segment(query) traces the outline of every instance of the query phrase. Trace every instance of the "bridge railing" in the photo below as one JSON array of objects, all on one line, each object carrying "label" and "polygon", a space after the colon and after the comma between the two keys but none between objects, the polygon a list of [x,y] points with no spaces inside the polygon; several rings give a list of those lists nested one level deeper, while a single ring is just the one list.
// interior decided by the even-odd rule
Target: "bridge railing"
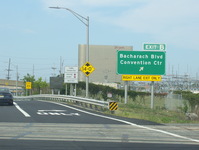
[{"label": "bridge railing", "polygon": [[15,96],[14,99],[17,100],[44,100],[49,101],[64,102],[71,103],[76,105],[80,105],[80,106],[89,108],[94,109],[101,110],[105,110],[109,108],[109,102],[105,101],[92,99],[79,97],[74,96],[62,95],[46,94],[42,94],[38,95],[24,96]]}]

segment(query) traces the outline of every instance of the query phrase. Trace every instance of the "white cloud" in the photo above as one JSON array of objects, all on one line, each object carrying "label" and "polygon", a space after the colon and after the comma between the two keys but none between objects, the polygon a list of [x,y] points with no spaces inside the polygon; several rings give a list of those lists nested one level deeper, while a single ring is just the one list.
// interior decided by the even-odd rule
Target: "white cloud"
[{"label": "white cloud", "polygon": [[56,6],[61,6],[67,4],[67,2],[62,0],[42,0],[43,3],[45,7]]},{"label": "white cloud", "polygon": [[58,6],[70,8],[78,11],[79,12],[86,12],[93,20],[106,23],[112,25],[117,26],[129,30],[130,32],[134,32],[148,34],[152,37],[158,40],[166,41],[181,46],[187,41],[194,48],[197,43],[195,39],[199,39],[199,33],[198,35],[199,27],[199,0],[43,0],[46,6]]},{"label": "white cloud", "polygon": [[107,17],[106,19],[109,23],[113,23],[118,26],[128,29],[133,32],[150,34],[152,37],[156,38],[176,44],[183,47],[185,43],[190,45],[192,48],[196,48],[197,40],[195,39],[199,39],[199,33],[198,35],[199,27],[199,1],[193,0],[174,0],[176,1],[163,0],[159,1],[154,0],[141,7],[134,9],[129,9],[118,16],[112,17]]},{"label": "white cloud", "polygon": [[27,34],[35,34],[36,32],[34,30],[30,29],[24,29],[23,32]]},{"label": "white cloud", "polygon": [[164,29],[171,28],[177,26],[186,25],[182,23],[185,23],[190,24],[189,20],[193,18],[190,17],[197,17],[198,20],[198,18],[197,14],[199,13],[199,9],[198,8],[194,8],[195,4],[185,7],[184,4],[180,3],[179,1],[175,3],[165,3],[169,0],[163,0],[158,2],[154,1],[142,7],[134,9],[130,9],[121,13],[121,15],[109,18],[107,19],[110,20],[110,18],[112,23],[112,19],[118,25],[130,28],[133,30],[134,29],[145,32],[151,32],[147,29],[149,28],[162,29],[162,26]]},{"label": "white cloud", "polygon": [[[97,7],[105,7],[109,6],[110,7],[117,6],[121,6],[119,7],[124,6],[128,6],[137,2],[140,2],[140,0],[82,0],[82,1],[85,5]],[[148,0],[143,0],[143,2],[146,1]]]},{"label": "white cloud", "polygon": [[118,6],[127,6],[131,5],[135,3],[140,3],[140,2],[142,3],[146,1],[150,1],[148,0],[141,0],[143,1],[137,0],[42,0],[42,1],[45,5],[49,7],[50,6],[54,6],[71,7],[77,7],[81,6],[82,8],[82,6],[87,7],[104,7],[111,6],[109,7]]}]

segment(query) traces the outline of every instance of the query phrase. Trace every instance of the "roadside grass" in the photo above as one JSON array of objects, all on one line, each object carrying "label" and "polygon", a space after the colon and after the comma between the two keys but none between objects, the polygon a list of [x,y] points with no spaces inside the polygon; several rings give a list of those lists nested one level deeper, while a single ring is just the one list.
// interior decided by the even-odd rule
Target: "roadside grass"
[{"label": "roadside grass", "polygon": [[[156,97],[154,104],[154,109],[151,109],[150,106],[150,98],[146,98],[143,103],[143,100],[134,101],[130,101],[126,104],[122,103],[118,103],[118,110],[114,111],[114,115],[119,116],[130,118],[133,118],[146,120],[164,124],[184,123],[199,123],[199,120],[194,121],[192,120],[187,120],[184,112],[179,109],[174,111],[168,110],[164,107],[164,99],[157,99]],[[110,114],[113,112],[106,112]]]}]

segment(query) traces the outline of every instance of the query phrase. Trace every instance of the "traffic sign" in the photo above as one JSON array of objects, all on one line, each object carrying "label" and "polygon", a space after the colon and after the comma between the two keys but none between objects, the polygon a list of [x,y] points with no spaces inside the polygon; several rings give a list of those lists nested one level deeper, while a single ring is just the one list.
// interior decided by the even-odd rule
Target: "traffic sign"
[{"label": "traffic sign", "polygon": [[160,50],[161,51],[166,50],[166,44],[152,44],[144,43],[143,45],[143,49],[146,50]]},{"label": "traffic sign", "polygon": [[30,82],[26,82],[26,89],[32,89],[32,83]]},{"label": "traffic sign", "polygon": [[161,81],[162,77],[159,75],[122,75],[122,80],[125,81]]},{"label": "traffic sign", "polygon": [[118,105],[117,102],[109,102],[109,110],[114,111],[112,110],[117,110],[118,109]]},{"label": "traffic sign", "polygon": [[65,83],[78,83],[78,67],[65,67],[64,82]]},{"label": "traffic sign", "polygon": [[88,62],[87,62],[79,69],[87,76],[88,76],[96,69]]},{"label": "traffic sign", "polygon": [[166,52],[158,51],[118,51],[117,54],[117,73],[120,74],[142,75],[164,75],[165,73],[165,62]]}]

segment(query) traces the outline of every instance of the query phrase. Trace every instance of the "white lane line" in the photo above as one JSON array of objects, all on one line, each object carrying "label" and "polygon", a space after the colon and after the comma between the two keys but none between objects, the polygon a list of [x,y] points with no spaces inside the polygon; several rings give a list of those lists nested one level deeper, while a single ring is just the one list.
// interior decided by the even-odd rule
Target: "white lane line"
[{"label": "white lane line", "polygon": [[[95,116],[96,116],[112,120],[124,123],[130,125],[140,128],[148,130],[157,132],[172,136],[174,137],[183,139],[198,143],[199,143],[199,140],[197,139],[195,139],[183,136],[173,133],[162,130],[152,128],[140,125],[135,124],[130,122],[118,119],[110,117],[97,114],[96,114],[89,112],[79,109],[65,105],[60,103],[54,102],[49,102],[52,103],[59,105],[75,110],[85,113]],[[41,100],[39,101],[45,102],[47,101],[43,101]]]},{"label": "white lane line", "polygon": [[26,117],[32,117],[30,115],[21,108],[19,106],[15,101],[14,103],[15,107]]}]

